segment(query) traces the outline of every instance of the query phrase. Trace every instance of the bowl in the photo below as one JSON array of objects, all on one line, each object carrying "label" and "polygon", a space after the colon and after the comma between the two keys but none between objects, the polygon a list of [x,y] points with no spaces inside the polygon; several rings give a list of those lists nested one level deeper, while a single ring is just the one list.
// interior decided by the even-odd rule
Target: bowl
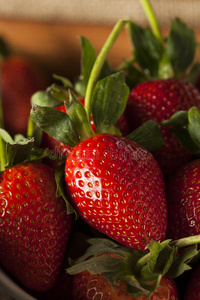
[{"label": "bowl", "polygon": [[4,300],[4,298],[2,298],[1,293],[1,291],[3,296],[5,293],[5,300],[37,300],[37,299],[33,297],[24,290],[16,283],[13,280],[4,270],[0,268],[0,289],[3,289],[1,290],[0,291],[0,296],[1,300]]}]

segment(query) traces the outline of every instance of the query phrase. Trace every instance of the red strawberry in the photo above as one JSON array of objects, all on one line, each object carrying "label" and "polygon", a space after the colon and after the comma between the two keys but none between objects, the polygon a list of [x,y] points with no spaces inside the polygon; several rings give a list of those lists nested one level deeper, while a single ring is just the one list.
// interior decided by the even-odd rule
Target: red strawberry
[{"label": "red strawberry", "polygon": [[81,142],[73,148],[67,158],[65,168],[65,178],[67,191],[76,209],[85,220],[95,228],[121,243],[131,247],[143,250],[148,243],[153,239],[158,241],[163,240],[165,236],[167,213],[164,185],[161,171],[156,161],[149,152],[134,142],[130,140],[120,136],[109,134],[99,134]]},{"label": "red strawberry", "polygon": [[186,290],[184,297],[184,300],[199,300],[200,298],[200,265],[197,265],[195,269],[192,272],[191,276],[187,285]]},{"label": "red strawberry", "polygon": [[127,300],[143,300],[147,299],[156,300],[169,300],[173,299],[174,300],[178,300],[178,294],[176,286],[174,280],[169,278],[166,276],[162,277],[160,285],[156,289],[150,298],[143,296],[137,298],[127,294],[126,289],[126,285],[124,281],[120,281],[120,285],[116,285],[114,289],[111,286],[106,279],[99,274],[92,274],[87,271],[80,272],[81,273],[74,275],[73,284],[73,294],[74,300],[83,299],[81,300],[98,299],[108,299],[112,300],[116,299]]},{"label": "red strawberry", "polygon": [[44,90],[47,86],[47,79],[45,75],[39,66],[28,60],[27,58],[13,55],[10,55],[2,60],[1,65],[1,89],[3,106],[4,120],[4,125],[5,129],[9,131],[9,133],[13,135],[19,133],[26,134],[27,130],[27,125],[31,107],[31,98],[32,94],[39,90]]},{"label": "red strawberry", "polygon": [[[129,97],[126,110],[126,115],[132,130],[136,128],[146,121],[152,119],[159,123],[171,117],[176,112],[182,110],[188,110],[193,106],[200,108],[200,93],[193,85],[180,80],[172,79],[161,80],[157,80],[144,82],[139,84],[134,88],[132,90]],[[189,151],[185,149],[174,135],[170,132],[170,128],[168,127],[161,126],[161,130],[166,144],[160,149],[153,152],[164,174],[167,176],[171,175],[183,165],[191,159],[192,155]]]},{"label": "red strawberry", "polygon": [[73,299],[72,294],[72,286],[73,276],[70,275],[66,273],[65,269],[62,269],[56,281],[54,287],[49,290],[46,292],[41,292],[43,293],[37,292],[31,292],[32,297],[33,296],[38,300],[71,300]]},{"label": "red strawberry", "polygon": [[168,237],[173,239],[177,239],[183,237],[200,234],[200,222],[199,201],[200,179],[200,158],[192,161],[187,164],[174,175],[169,182],[167,188],[168,214]]},{"label": "red strawberry", "polygon": [[38,291],[45,291],[51,288],[54,284],[59,274],[63,260],[66,247],[71,228],[72,216],[66,214],[66,206],[64,200],[56,196],[56,185],[54,177],[54,171],[47,166],[42,164],[32,163],[22,163],[18,165],[7,169],[1,174],[0,181],[0,192],[1,196],[0,205],[0,262],[5,269],[10,273],[26,288]]}]

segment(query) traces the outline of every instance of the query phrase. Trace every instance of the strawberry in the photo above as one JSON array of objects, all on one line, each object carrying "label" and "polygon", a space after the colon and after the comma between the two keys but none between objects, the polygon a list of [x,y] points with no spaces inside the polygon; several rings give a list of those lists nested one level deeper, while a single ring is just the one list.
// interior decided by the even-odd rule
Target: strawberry
[{"label": "strawberry", "polygon": [[[92,238],[87,240],[90,245],[83,255],[76,259],[71,261],[71,266],[65,270],[73,276],[73,288],[72,293],[75,299],[94,299],[99,296],[106,297],[110,299],[179,299],[178,285],[173,277],[182,274],[184,268],[190,267],[185,264],[185,257],[179,257],[175,251],[179,249],[175,244],[171,245],[169,241],[161,243],[154,242],[148,245],[149,253],[139,251],[124,247],[110,240],[101,238]],[[177,244],[183,242],[180,239]],[[188,244],[189,239],[186,240]],[[172,259],[172,252],[174,256]]]},{"label": "strawberry", "polygon": [[107,299],[113,299],[111,300],[117,299],[136,300],[144,300],[148,299],[155,300],[170,300],[172,299],[177,300],[179,299],[176,285],[173,279],[167,277],[163,277],[160,284],[150,298],[143,296],[139,297],[135,297],[127,294],[126,289],[126,285],[124,281],[120,281],[120,284],[113,289],[106,279],[99,274],[93,274],[87,271],[80,272],[82,273],[74,275],[73,284],[73,294],[74,300],[83,299],[81,300],[94,299],[101,297]]},{"label": "strawberry", "polygon": [[[100,80],[91,88],[94,82],[90,82],[98,75],[93,73],[97,68],[99,60],[97,59],[92,70],[88,85],[84,106],[71,94],[65,102],[67,114],[50,107],[42,107],[35,104],[31,111],[31,118],[37,125],[48,134],[72,148],[66,159],[63,175],[66,188],[61,188],[63,197],[68,200],[77,213],[93,227],[124,244],[137,249],[144,249],[149,242],[154,239],[158,241],[165,238],[167,211],[163,178],[159,165],[147,149],[132,140],[139,136],[145,139],[145,136],[153,137],[147,129],[146,134],[140,132],[127,138],[121,136],[115,125],[123,114],[129,94],[129,89],[125,82],[124,72],[118,72]],[[126,24],[120,21],[113,30],[118,33],[118,26]],[[96,133],[92,130],[91,116],[94,122]],[[154,141],[150,138],[151,145]],[[107,44],[105,50],[109,49]]]},{"label": "strawberry", "polygon": [[51,288],[54,284],[59,274],[63,260],[66,247],[71,229],[72,215],[67,215],[65,201],[60,197],[56,197],[56,187],[54,171],[44,164],[31,162],[32,163],[21,163],[15,166],[7,168],[1,175],[0,182],[0,192],[1,196],[0,205],[0,262],[3,267],[11,274],[26,288],[38,291],[45,291]]},{"label": "strawberry", "polygon": [[186,300],[199,300],[200,298],[200,267],[199,263],[198,263],[192,272],[186,287],[186,291],[183,299]]},{"label": "strawberry", "polygon": [[26,134],[28,120],[29,118],[31,106],[31,98],[32,94],[41,89],[45,89],[48,85],[48,81],[47,76],[41,66],[32,61],[24,56],[20,56],[13,53],[9,53],[1,58],[1,90],[3,106],[4,120],[4,126],[6,130],[10,132],[11,135],[18,134],[16,133]]},{"label": "strawberry", "polygon": [[[148,18],[151,28],[143,28],[137,25],[133,22],[130,22],[129,27],[130,38],[134,49],[134,65],[130,65],[127,74],[131,90],[126,109],[126,113],[130,126],[131,131],[147,120],[152,119],[160,123],[161,129],[165,143],[162,148],[157,151],[153,152],[163,172],[165,177],[169,177],[184,164],[192,158],[192,154],[181,145],[179,139],[170,132],[170,128],[163,127],[162,121],[169,119],[175,112],[182,110],[187,110],[194,106],[200,107],[200,93],[193,84],[186,81],[195,62],[196,43],[194,31],[178,18],[172,20],[170,31],[166,38],[161,35],[159,26],[152,8],[147,0],[141,2]],[[139,78],[138,82],[134,79],[133,74],[137,75],[136,79]],[[130,83],[131,75],[133,78],[132,84]]]},{"label": "strawberry", "polygon": [[188,163],[177,172],[170,180],[167,186],[167,190],[168,216],[168,237],[173,239],[177,239],[183,237],[199,234],[200,233],[199,224],[200,215],[199,212],[199,194],[200,184],[199,186],[200,178],[200,159],[196,159]]},{"label": "strawberry", "polygon": [[[174,113],[183,110],[189,110],[192,106],[196,106],[200,108],[200,94],[192,84],[179,79],[159,79],[161,80],[148,81],[138,84],[131,92],[127,103],[126,114],[132,129],[137,127],[148,120],[152,119],[160,123],[165,120],[170,118]],[[162,148],[155,151],[153,153],[159,164],[163,172],[167,176],[171,175],[192,158],[192,153],[189,152],[173,134],[170,129],[170,127],[161,126],[161,130],[165,143],[165,144]]]},{"label": "strawberry", "polygon": [[126,138],[111,134],[99,134],[81,142],[73,148],[66,160],[65,167],[65,176],[67,193],[71,199],[73,204],[78,212],[90,225],[121,243],[137,249],[145,249],[145,246],[153,239],[159,241],[165,238],[167,211],[164,186],[162,174],[157,163],[151,154],[145,149],[134,142]]}]

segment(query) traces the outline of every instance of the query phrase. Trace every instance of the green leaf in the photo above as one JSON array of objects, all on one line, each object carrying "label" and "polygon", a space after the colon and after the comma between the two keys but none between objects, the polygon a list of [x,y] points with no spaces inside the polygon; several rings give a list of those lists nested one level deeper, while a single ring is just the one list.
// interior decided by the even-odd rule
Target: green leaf
[{"label": "green leaf", "polygon": [[18,142],[10,144],[8,143],[6,143],[7,162],[6,168],[7,167],[11,167],[15,165],[29,160],[30,158],[31,149],[33,148],[34,144],[34,139],[32,138],[24,138],[23,140],[19,140]]},{"label": "green leaf", "polygon": [[[53,84],[49,87],[48,87],[47,91],[49,95],[58,101],[59,105],[63,104],[63,102],[67,100],[68,98],[69,100],[69,93],[70,89],[68,87],[62,86],[59,85],[54,83],[55,84]],[[49,106],[48,104],[47,106]]]},{"label": "green leaf", "polygon": [[62,196],[66,203],[67,213],[68,214],[74,213],[75,215],[75,219],[79,218],[77,213],[70,202],[66,193],[65,182],[65,165],[63,162],[60,167],[56,169],[55,178],[55,179],[57,186],[57,190],[56,195],[59,196],[57,197]]},{"label": "green leaf", "polygon": [[67,114],[63,112],[50,107],[42,107],[37,105],[33,105],[30,115],[32,119],[36,124],[39,127],[49,135],[53,137],[59,141],[71,147],[74,147],[80,141],[79,138],[78,134],[71,120]]},{"label": "green leaf", "polygon": [[53,97],[51,94],[46,91],[39,91],[35,93],[34,93],[31,98],[31,103],[34,104],[41,106],[44,106],[53,107],[61,104],[61,102]]},{"label": "green leaf", "polygon": [[200,72],[200,63],[198,62],[196,62],[192,67],[189,72],[184,79],[186,81],[191,83],[195,85],[197,82]]},{"label": "green leaf", "polygon": [[[127,64],[125,73],[126,79],[126,83],[129,87],[131,89],[135,87],[138,84],[142,82],[147,81],[147,79],[149,79],[147,75],[140,70],[135,66],[132,64],[130,65],[127,61]],[[124,63],[125,64],[126,66],[126,63]]]},{"label": "green leaf", "polygon": [[168,38],[168,42],[167,53],[173,67],[174,72],[175,76],[179,78],[186,70],[192,62],[194,58],[196,45],[195,35],[193,30],[191,29],[184,23],[178,18],[176,18],[176,19],[172,21],[171,28]]},{"label": "green leaf", "polygon": [[199,148],[200,151],[200,110],[196,107],[192,107],[188,112],[188,119],[189,123],[188,128],[190,135],[193,141]]},{"label": "green leaf", "polygon": [[99,256],[97,257],[93,257],[86,261],[80,262],[79,264],[75,265],[72,266],[67,269],[67,272],[72,275],[79,273],[85,270],[88,270],[90,273],[95,274],[107,272],[116,272],[119,268],[119,259],[114,257],[108,256]]},{"label": "green leaf", "polygon": [[10,144],[14,144],[15,143],[13,139],[10,135],[5,129],[1,128],[0,129],[0,135],[5,142]]},{"label": "green leaf", "polygon": [[145,148],[146,149],[151,152],[152,151],[156,150],[162,147],[164,143],[164,140],[162,136],[161,132],[157,123],[153,120],[149,120],[136,129],[127,136],[126,137],[134,141]]},{"label": "green leaf", "polygon": [[82,36],[80,36],[81,46],[82,50],[81,63],[81,76],[83,83],[86,89],[92,68],[96,59],[96,52],[91,42],[86,38]]},{"label": "green leaf", "polygon": [[89,245],[88,249],[86,251],[82,256],[77,259],[73,261],[71,261],[71,263],[76,264],[88,259],[88,258],[93,256],[97,256],[101,254],[107,253],[113,253],[122,256],[124,255],[126,251],[122,246],[111,240],[107,238],[89,238],[87,241]]},{"label": "green leaf", "polygon": [[55,78],[57,80],[61,81],[61,82],[66,89],[66,87],[72,89],[73,89],[73,85],[71,81],[67,78],[66,77],[55,74],[53,74],[53,78]]},{"label": "green leaf", "polygon": [[67,113],[75,127],[81,140],[85,140],[91,136],[95,134],[92,129],[91,124],[91,122],[89,122],[86,112],[86,111],[83,105],[80,101],[76,100],[75,96],[70,91],[70,94],[69,101],[65,102]]},{"label": "green leaf", "polygon": [[172,133],[176,136],[183,146],[190,151],[190,152],[196,156],[200,156],[200,149],[197,144],[193,141],[189,132],[188,127],[179,127],[179,126],[171,129]]},{"label": "green leaf", "polygon": [[191,267],[189,264],[193,257],[195,257],[198,253],[197,249],[197,245],[193,245],[189,247],[184,249],[180,254],[180,255],[176,257],[173,263],[167,273],[168,276],[175,278],[181,275],[186,271],[191,269]]},{"label": "green leaf", "polygon": [[162,121],[161,124],[161,125],[166,126],[176,126],[183,127],[188,125],[188,112],[186,111],[179,111],[175,113],[171,116],[171,118],[170,119]]},{"label": "green leaf", "polygon": [[158,78],[158,73],[159,63],[163,55],[164,48],[149,28],[144,29],[141,27],[132,22],[129,22],[129,32],[131,41],[133,45],[134,51],[135,59],[144,70],[145,72],[154,78]]},{"label": "green leaf", "polygon": [[107,77],[97,82],[97,83],[94,89],[91,108],[92,108],[92,114],[94,122],[97,132],[107,132],[108,129],[116,123],[123,113],[125,109],[129,93],[129,89],[125,82],[125,77],[123,72],[118,72]]}]

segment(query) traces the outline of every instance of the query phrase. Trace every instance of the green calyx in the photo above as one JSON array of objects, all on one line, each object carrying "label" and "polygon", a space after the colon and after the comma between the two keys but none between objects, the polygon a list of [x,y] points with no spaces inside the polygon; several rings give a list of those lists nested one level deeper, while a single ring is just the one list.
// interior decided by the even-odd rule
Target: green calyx
[{"label": "green calyx", "polygon": [[187,111],[180,111],[176,113],[168,120],[163,121],[160,126],[170,126],[170,129],[172,132],[179,140],[185,148],[189,151],[196,157],[200,157],[200,111],[196,106],[192,107]]},{"label": "green calyx", "polygon": [[[127,285],[127,293],[135,297],[145,296],[148,298],[153,294],[156,288],[160,283],[162,277],[166,275],[173,278],[177,277],[187,270],[191,269],[192,261],[200,253],[197,249],[197,245],[200,241],[200,235],[184,238],[176,241],[166,240],[162,242],[153,242],[147,245],[147,252],[143,252],[129,248],[124,247],[117,243],[111,240],[102,238],[90,239],[88,241],[89,246],[85,253],[79,258],[75,260],[69,260],[71,266],[66,270],[69,274],[74,275],[83,271],[86,270],[94,274],[100,274],[107,279],[113,288],[117,284],[119,280],[124,280]],[[184,248],[180,253],[179,248]]]},{"label": "green calyx", "polygon": [[[129,32],[131,42],[133,46],[133,55],[135,59],[135,67],[143,74],[144,80],[155,79],[174,78],[184,78],[195,81],[194,75],[196,76],[198,72],[193,72],[195,68],[199,70],[199,64],[194,62],[197,42],[196,41],[194,31],[188,27],[185,23],[178,18],[172,19],[171,27],[168,35],[166,38],[162,37],[161,32],[152,8],[150,5],[148,0],[140,0],[150,25],[150,28],[143,28],[137,25],[133,21],[129,22],[128,32]],[[195,66],[193,70],[191,65]],[[191,71],[193,75],[189,75]]]}]

